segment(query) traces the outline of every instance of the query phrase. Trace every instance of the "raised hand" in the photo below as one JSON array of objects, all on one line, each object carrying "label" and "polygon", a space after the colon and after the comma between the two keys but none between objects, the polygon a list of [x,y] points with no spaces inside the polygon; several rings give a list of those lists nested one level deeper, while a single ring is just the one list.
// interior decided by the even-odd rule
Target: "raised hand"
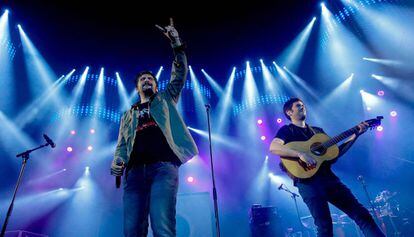
[{"label": "raised hand", "polygon": [[155,27],[157,27],[171,42],[174,46],[181,46],[182,44],[182,43],[179,37],[178,31],[175,29],[173,20],[174,19],[170,18],[170,24],[164,27],[162,27],[156,24]]}]

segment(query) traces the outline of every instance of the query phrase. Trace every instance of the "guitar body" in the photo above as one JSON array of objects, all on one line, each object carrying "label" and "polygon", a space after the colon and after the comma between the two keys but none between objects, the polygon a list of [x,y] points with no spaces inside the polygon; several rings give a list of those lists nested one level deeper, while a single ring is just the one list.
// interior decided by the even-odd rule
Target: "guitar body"
[{"label": "guitar body", "polygon": [[312,152],[312,148],[316,147],[321,144],[331,139],[330,137],[323,133],[319,133],[312,136],[308,141],[295,142],[291,142],[284,145],[294,150],[301,152],[306,153],[313,157],[317,162],[316,168],[311,169],[307,169],[306,164],[297,157],[281,157],[281,161],[291,176],[303,179],[309,178],[316,174],[323,162],[335,159],[339,154],[339,149],[337,145],[333,145],[326,149],[322,148]]}]

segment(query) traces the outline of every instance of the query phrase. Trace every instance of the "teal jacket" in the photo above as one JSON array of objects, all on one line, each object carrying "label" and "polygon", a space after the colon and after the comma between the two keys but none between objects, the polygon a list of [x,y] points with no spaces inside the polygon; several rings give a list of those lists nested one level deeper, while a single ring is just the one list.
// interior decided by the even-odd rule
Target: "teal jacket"
[{"label": "teal jacket", "polygon": [[[166,88],[166,90],[155,94],[150,101],[150,114],[160,128],[172,150],[183,164],[198,154],[198,149],[186,125],[178,112],[176,107],[181,91],[184,86],[188,72],[187,59],[183,47],[174,48],[174,59],[172,67],[171,78]],[[138,122],[138,110],[131,109],[125,112],[121,118],[118,140],[113,162],[122,161],[126,164],[128,164],[134,145],[136,133],[136,129]]]}]

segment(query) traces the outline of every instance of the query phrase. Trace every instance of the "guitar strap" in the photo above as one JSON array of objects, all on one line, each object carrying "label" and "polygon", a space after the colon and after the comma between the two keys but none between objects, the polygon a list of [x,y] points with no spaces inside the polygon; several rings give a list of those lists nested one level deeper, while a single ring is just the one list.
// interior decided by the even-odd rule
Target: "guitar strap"
[{"label": "guitar strap", "polygon": [[316,133],[316,131],[312,128],[313,127],[308,124],[305,125],[307,125],[309,129],[313,134],[314,136]]}]

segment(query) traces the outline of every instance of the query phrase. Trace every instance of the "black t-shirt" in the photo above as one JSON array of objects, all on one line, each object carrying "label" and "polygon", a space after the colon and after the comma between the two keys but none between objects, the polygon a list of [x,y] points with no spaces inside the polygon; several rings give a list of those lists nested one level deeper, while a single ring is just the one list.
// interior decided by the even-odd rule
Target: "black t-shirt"
[{"label": "black t-shirt", "polygon": [[135,108],[139,111],[138,124],[136,130],[136,135],[133,150],[131,154],[131,165],[142,164],[149,164],[164,161],[180,164],[180,162],[178,158],[172,150],[169,145],[164,135],[159,127],[153,118],[151,117],[150,112],[149,102],[140,104],[136,104]]},{"label": "black t-shirt", "polygon": [[[275,137],[280,139],[284,141],[284,144],[295,141],[306,141],[310,139],[310,138],[317,133],[325,133],[322,128],[310,126],[307,123],[305,128],[300,127],[293,124],[288,124],[290,125],[285,125],[280,128],[277,133]],[[319,179],[331,178],[336,177],[331,170],[331,166],[332,162],[330,161],[325,161],[320,167],[318,171],[315,175],[308,179],[304,179],[294,178],[294,183],[298,182],[302,182],[306,181],[306,182]],[[281,163],[280,163],[282,170],[286,171]]]}]

